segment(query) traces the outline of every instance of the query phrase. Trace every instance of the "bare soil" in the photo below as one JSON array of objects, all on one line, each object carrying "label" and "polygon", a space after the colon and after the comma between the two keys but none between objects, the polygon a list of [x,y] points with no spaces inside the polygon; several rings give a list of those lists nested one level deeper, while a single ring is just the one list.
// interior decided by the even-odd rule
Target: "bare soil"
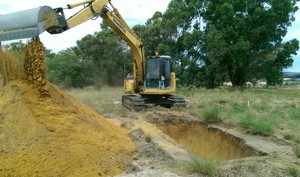
[{"label": "bare soil", "polygon": [[[291,176],[288,169],[290,168],[299,169],[300,165],[300,159],[295,156],[293,149],[296,145],[273,136],[267,137],[249,134],[244,130],[239,127],[231,125],[220,124],[210,125],[202,123],[183,109],[167,109],[159,107],[155,107],[142,112],[129,114],[126,117],[118,115],[110,114],[104,116],[124,129],[131,131],[130,136],[137,145],[137,150],[134,155],[134,162],[127,167],[127,171],[117,176],[121,177],[142,176],[159,176],[163,177],[167,176],[171,177],[180,176],[206,176],[204,175],[191,172],[187,167],[187,163],[193,155],[188,147],[178,140],[179,132],[167,135],[162,125],[172,125],[171,130],[178,129],[183,133],[182,125],[189,125],[191,130],[197,123],[207,128],[206,133],[201,132],[202,136],[211,138],[211,142],[215,139],[220,142],[219,147],[215,147],[211,144],[207,144],[202,147],[211,146],[210,150],[218,149],[220,152],[217,154],[220,158],[216,162],[219,169],[211,176],[283,176]],[[189,140],[195,145],[201,138],[205,141],[210,141],[209,139],[199,136]],[[228,144],[223,142],[227,139],[231,139],[232,147],[239,147],[242,149],[231,149]],[[229,158],[231,160],[220,160],[224,157],[236,152],[237,156]],[[209,153],[209,147],[206,147],[205,153]],[[216,135],[208,135],[212,133]],[[246,151],[252,151],[247,153]]]}]

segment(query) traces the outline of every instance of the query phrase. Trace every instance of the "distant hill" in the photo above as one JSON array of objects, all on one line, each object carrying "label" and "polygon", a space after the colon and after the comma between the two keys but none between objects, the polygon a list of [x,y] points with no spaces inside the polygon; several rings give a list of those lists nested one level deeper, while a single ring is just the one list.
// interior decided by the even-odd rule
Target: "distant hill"
[{"label": "distant hill", "polygon": [[293,77],[297,75],[300,75],[300,72],[284,72],[285,76],[289,76]]}]

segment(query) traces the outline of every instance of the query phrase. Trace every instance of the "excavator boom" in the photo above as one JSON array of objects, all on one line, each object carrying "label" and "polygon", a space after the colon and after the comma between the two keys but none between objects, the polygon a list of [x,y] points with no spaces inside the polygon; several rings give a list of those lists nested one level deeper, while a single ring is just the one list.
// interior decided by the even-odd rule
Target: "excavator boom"
[{"label": "excavator boom", "polygon": [[[144,45],[137,35],[127,24],[116,8],[111,4],[110,0],[83,0],[83,1],[67,5],[68,9],[84,5],[82,9],[67,19],[66,19],[62,8],[53,9],[49,6],[45,6],[37,8],[8,14],[4,15],[0,15],[0,41],[35,37],[46,31],[52,34],[61,33],[91,19],[99,16],[128,44],[132,50],[134,58],[132,77],[124,79],[124,89],[126,94],[122,98],[122,102],[124,106],[137,111],[142,110],[146,104],[156,104],[171,107],[175,105],[181,107],[185,107],[186,105],[184,98],[179,97],[172,95],[176,89],[176,82],[175,73],[171,71],[171,58],[168,56],[157,56],[146,59],[144,55]],[[156,74],[152,75],[152,71],[156,71]]]}]

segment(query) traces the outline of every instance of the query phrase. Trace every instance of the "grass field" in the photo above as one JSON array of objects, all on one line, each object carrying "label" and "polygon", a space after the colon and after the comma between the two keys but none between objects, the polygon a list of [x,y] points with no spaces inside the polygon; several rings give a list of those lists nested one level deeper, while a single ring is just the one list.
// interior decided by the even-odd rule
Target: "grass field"
[{"label": "grass field", "polygon": [[[275,135],[290,141],[300,144],[300,89],[284,86],[286,87],[274,88],[250,88],[241,90],[229,88],[221,88],[210,90],[204,89],[186,89],[184,88],[178,89],[177,94],[185,97],[188,103],[187,110],[190,114],[206,122],[215,123],[222,122],[228,124],[235,125],[243,127],[251,133],[266,136]],[[122,88],[114,88],[104,87],[98,90],[92,88],[68,90],[67,92],[73,95],[86,104],[92,107],[101,114],[116,113],[122,115],[130,113],[121,106],[121,96],[123,92]]]}]

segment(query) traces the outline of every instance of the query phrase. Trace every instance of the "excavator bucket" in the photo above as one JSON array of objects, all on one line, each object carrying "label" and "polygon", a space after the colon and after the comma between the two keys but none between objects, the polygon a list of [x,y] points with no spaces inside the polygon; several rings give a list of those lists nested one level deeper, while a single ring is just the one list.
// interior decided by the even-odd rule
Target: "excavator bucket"
[{"label": "excavator bucket", "polygon": [[4,41],[17,39],[30,38],[35,37],[42,33],[46,30],[52,34],[61,33],[67,29],[66,21],[63,12],[62,8],[54,9],[48,6],[43,6],[41,7],[12,13],[0,15],[0,41]]}]

